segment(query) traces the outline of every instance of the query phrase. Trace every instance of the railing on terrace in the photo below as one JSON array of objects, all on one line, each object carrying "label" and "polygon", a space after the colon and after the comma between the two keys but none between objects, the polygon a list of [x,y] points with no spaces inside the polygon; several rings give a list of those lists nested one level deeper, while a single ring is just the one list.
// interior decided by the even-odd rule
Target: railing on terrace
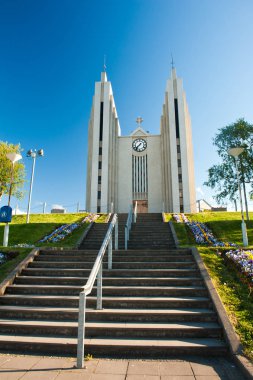
[{"label": "railing on terrace", "polygon": [[115,230],[115,250],[119,249],[118,248],[118,218],[117,214],[115,214],[110,224],[107,232],[101,247],[99,251],[86,285],[82,289],[79,296],[79,307],[78,330],[78,335],[77,358],[77,368],[83,368],[84,364],[84,352],[85,330],[85,320],[86,302],[86,298],[91,292],[93,288],[94,283],[97,277],[97,303],[96,308],[101,311],[102,307],[102,281],[103,259],[105,253],[108,246],[108,270],[112,269],[112,240],[113,230]]},{"label": "railing on terrace", "polygon": [[127,250],[129,237],[130,236],[130,232],[132,224],[132,223],[136,223],[137,217],[137,200],[134,205],[134,208],[131,204],[130,206],[127,221],[125,225],[125,250]]}]

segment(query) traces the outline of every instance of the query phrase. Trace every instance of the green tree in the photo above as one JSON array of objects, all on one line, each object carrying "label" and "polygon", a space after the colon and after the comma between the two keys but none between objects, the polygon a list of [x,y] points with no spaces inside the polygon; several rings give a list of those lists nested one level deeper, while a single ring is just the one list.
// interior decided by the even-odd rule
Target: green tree
[{"label": "green tree", "polygon": [[253,144],[253,125],[241,118],[234,123],[219,129],[213,141],[214,146],[217,148],[217,152],[222,161],[220,164],[211,166],[208,171],[208,180],[204,184],[204,185],[216,190],[216,195],[214,197],[220,205],[225,199],[234,200],[238,198],[238,188],[235,164],[235,159],[228,154],[228,150],[233,147],[243,147],[244,151],[238,156],[238,165],[240,181],[243,187],[244,199],[248,219],[248,208],[247,201],[246,184],[249,183],[253,190],[253,152],[252,148]]},{"label": "green tree", "polygon": [[[7,142],[0,141],[0,201],[2,196],[9,193],[10,188],[11,176],[11,171],[12,165],[11,161],[7,158],[6,154],[13,152],[20,154],[21,148],[19,144],[16,145],[7,143]],[[14,164],[13,179],[11,192],[13,196],[19,199],[23,198],[23,192],[21,191],[25,180],[25,169],[24,164],[20,162],[17,162]]]}]

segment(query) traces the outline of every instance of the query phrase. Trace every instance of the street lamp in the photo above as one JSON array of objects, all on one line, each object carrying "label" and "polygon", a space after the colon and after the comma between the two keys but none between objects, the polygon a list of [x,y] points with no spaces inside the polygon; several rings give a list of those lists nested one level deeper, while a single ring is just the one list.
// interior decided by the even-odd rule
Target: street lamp
[{"label": "street lamp", "polygon": [[[12,163],[11,171],[11,175],[9,191],[8,202],[8,207],[10,207],[10,202],[12,191],[13,180],[14,170],[14,166],[15,162],[19,161],[23,157],[19,154],[14,152],[10,153],[7,153],[6,156]],[[8,246],[9,230],[9,225],[8,221],[5,225],[4,232],[3,246],[6,247]]]},{"label": "street lamp", "polygon": [[228,154],[234,157],[235,159],[236,172],[237,176],[238,185],[240,202],[241,212],[242,223],[241,224],[243,240],[243,244],[244,246],[248,246],[248,241],[246,223],[245,225],[243,210],[242,198],[240,181],[238,167],[238,157],[244,150],[244,148],[242,147],[233,147],[235,148],[231,148],[228,150]]},{"label": "street lamp", "polygon": [[26,155],[27,157],[31,157],[33,160],[32,171],[30,183],[29,198],[27,212],[26,223],[29,223],[30,213],[30,209],[32,193],[33,182],[34,176],[35,164],[37,156],[43,157],[44,156],[44,152],[43,149],[36,151],[36,148],[33,152],[33,150],[29,150]]}]

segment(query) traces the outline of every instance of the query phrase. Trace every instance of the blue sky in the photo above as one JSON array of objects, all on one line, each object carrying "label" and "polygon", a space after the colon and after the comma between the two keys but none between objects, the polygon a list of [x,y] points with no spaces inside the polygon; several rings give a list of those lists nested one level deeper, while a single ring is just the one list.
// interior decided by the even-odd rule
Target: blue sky
[{"label": "blue sky", "polygon": [[[207,178],[207,169],[218,160],[212,140],[218,129],[242,117],[253,124],[253,42],[253,2],[249,0],[122,0],[112,1],[92,0],[0,0],[0,140],[22,144],[27,174],[27,195],[19,204],[20,209],[26,209],[31,168],[31,161],[25,157],[26,150],[44,148],[45,157],[37,159],[31,211],[38,212],[42,210],[41,202],[47,202],[49,209],[52,204],[64,205],[71,212],[79,200],[81,209],[85,207],[86,159],[87,153],[87,128],[94,90],[94,82],[100,79],[104,56],[106,54],[108,77],[112,84],[123,136],[129,134],[135,127],[135,119],[139,114],[144,118],[143,127],[153,133],[159,133],[159,126],[166,81],[170,74],[171,51],[174,57],[177,73],[183,80],[192,121],[195,166],[196,188],[201,188],[196,197],[210,199],[212,193],[202,185]],[[13,199],[13,207],[17,202]]]}]

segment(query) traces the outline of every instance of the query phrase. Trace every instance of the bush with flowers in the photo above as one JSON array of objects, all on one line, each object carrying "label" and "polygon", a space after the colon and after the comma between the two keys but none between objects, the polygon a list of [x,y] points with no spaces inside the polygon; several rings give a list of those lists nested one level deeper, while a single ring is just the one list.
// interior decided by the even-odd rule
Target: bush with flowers
[{"label": "bush with flowers", "polygon": [[39,240],[39,243],[48,243],[57,242],[64,239],[69,235],[75,230],[85,223],[90,223],[96,220],[99,216],[99,215],[89,213],[81,222],[77,222],[70,224],[65,224],[55,229],[53,232]]},{"label": "bush with flowers", "polygon": [[237,246],[233,243],[228,242],[226,243],[220,241],[216,238],[215,237],[212,232],[206,225],[206,224],[194,221],[190,221],[183,213],[181,214],[173,214],[173,216],[174,220],[178,223],[184,223],[188,226],[192,233],[194,237],[197,244],[203,244],[213,246],[219,246],[223,247],[228,246]]}]

